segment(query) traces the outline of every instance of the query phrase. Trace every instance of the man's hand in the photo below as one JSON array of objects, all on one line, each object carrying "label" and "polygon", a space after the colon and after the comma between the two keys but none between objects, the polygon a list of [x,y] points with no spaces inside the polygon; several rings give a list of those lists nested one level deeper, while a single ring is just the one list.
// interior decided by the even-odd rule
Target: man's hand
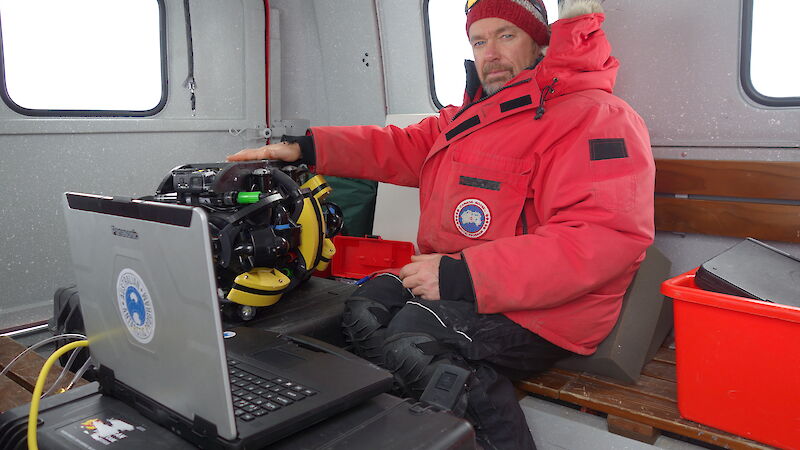
[{"label": "man's hand", "polygon": [[403,286],[411,290],[413,294],[426,300],[440,300],[439,277],[439,267],[442,254],[412,255],[412,262],[402,268],[399,275],[403,283]]},{"label": "man's hand", "polygon": [[301,158],[301,152],[299,143],[290,143],[282,142],[275,144],[271,144],[252,149],[244,149],[234,154],[227,157],[227,161],[236,161],[259,160],[265,159],[280,160],[286,162],[295,162]]}]

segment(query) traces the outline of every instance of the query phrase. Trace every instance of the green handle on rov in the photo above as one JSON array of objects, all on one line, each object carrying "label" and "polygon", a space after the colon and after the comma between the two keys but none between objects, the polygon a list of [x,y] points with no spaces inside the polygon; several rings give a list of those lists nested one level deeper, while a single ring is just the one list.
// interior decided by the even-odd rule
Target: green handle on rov
[{"label": "green handle on rov", "polygon": [[258,202],[260,198],[261,192],[239,192],[237,196],[237,203],[242,204],[250,204]]}]

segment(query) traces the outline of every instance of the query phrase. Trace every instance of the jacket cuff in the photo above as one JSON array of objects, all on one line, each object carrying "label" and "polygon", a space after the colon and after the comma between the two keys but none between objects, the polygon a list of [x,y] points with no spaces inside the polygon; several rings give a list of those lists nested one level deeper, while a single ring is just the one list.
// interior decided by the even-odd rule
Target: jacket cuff
[{"label": "jacket cuff", "polygon": [[439,280],[440,298],[444,300],[457,300],[475,303],[475,298],[474,289],[468,267],[466,263],[463,259],[459,260],[446,256],[442,256],[439,267]]},{"label": "jacket cuff", "polygon": [[298,163],[304,163],[309,166],[316,166],[316,152],[313,137],[311,134],[303,136],[283,136],[282,141],[290,143],[298,143],[301,151],[301,157]]}]

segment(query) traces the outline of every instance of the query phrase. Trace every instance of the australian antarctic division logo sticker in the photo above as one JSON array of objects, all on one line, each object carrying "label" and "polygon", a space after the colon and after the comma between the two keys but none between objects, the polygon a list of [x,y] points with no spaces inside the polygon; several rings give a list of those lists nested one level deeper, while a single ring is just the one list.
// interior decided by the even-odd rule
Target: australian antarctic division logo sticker
[{"label": "australian antarctic division logo sticker", "polygon": [[116,285],[118,306],[123,320],[132,336],[140,343],[147,344],[152,340],[155,328],[154,310],[149,292],[141,277],[132,269],[126,268],[119,273]]},{"label": "australian antarctic division logo sticker", "polygon": [[489,228],[491,221],[491,214],[489,209],[482,201],[475,199],[468,199],[463,201],[455,208],[454,215],[454,220],[456,228],[464,235],[471,238],[477,238],[483,235]]}]

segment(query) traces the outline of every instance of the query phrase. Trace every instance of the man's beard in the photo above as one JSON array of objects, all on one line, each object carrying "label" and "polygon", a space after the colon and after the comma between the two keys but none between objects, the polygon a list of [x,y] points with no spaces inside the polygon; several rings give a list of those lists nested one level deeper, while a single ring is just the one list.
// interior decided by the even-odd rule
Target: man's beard
[{"label": "man's beard", "polygon": [[[484,95],[492,95],[498,91],[511,79],[516,75],[513,72],[513,67],[500,64],[490,64],[483,67],[482,72],[484,81],[481,82]],[[509,74],[508,78],[499,79],[495,79],[489,82],[485,81],[491,72],[497,71],[498,70],[504,70]]]},{"label": "man's beard", "polygon": [[483,83],[482,85],[484,96],[489,96],[494,94],[500,90],[504,85],[506,83],[500,84],[498,82],[494,82],[490,85]]}]

